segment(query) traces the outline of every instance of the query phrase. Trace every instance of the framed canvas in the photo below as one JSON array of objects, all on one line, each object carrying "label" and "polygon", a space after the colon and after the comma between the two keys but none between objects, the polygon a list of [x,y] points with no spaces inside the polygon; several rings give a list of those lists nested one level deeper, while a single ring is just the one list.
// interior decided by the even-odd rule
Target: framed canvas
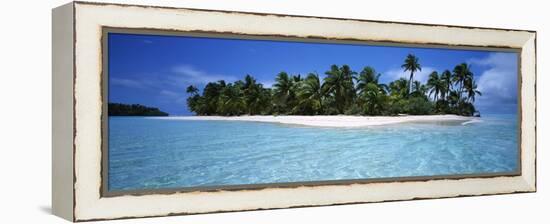
[{"label": "framed canvas", "polygon": [[52,201],[54,214],[72,221],[98,220],[317,206],[532,192],[536,191],[536,31],[375,21],[351,19],[220,11],[132,5],[74,2],[53,9],[53,160]]}]

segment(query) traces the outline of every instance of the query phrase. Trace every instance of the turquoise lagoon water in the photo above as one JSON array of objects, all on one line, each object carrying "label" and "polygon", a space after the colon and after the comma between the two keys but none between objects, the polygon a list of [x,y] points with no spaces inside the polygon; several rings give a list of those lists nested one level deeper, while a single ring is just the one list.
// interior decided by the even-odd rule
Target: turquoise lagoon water
[{"label": "turquoise lagoon water", "polygon": [[481,118],[481,122],[465,124],[458,122],[409,123],[363,128],[325,128],[287,125],[270,123],[231,121],[196,121],[170,120],[140,117],[109,117],[109,164],[108,168],[109,190],[113,191],[252,184],[400,177],[508,172],[516,171],[518,167],[517,130],[517,120],[515,115],[491,115]]}]

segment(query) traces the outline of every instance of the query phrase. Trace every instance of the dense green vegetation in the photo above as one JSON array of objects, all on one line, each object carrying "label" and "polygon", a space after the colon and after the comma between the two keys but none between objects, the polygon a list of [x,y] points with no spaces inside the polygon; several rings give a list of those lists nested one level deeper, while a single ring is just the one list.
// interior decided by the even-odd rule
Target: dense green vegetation
[{"label": "dense green vegetation", "polygon": [[158,108],[148,107],[138,104],[129,104],[113,103],[109,103],[108,106],[108,115],[111,116],[168,116],[169,114],[165,112],[159,110]]},{"label": "dense green vegetation", "polygon": [[414,80],[414,74],[422,69],[416,56],[409,54],[406,58],[402,67],[405,72],[410,72],[410,79],[401,78],[386,84],[378,82],[381,75],[374,68],[367,66],[358,73],[354,71],[347,65],[338,66],[333,64],[322,79],[317,73],[310,73],[305,77],[298,75],[290,75],[285,72],[280,72],[275,79],[275,83],[272,88],[265,88],[250,75],[246,75],[245,79],[231,83],[227,83],[223,80],[209,83],[205,86],[201,96],[198,88],[192,85],[187,87],[186,92],[190,94],[187,103],[189,109],[199,115],[219,115],[228,116],[248,114],[253,115],[285,115],[334,115],[338,114],[355,115],[386,115],[409,114],[417,115],[436,114],[453,114],[471,116],[477,111],[474,106],[475,96],[482,94],[477,89],[470,66],[465,63],[458,64],[452,71],[446,70],[440,73],[434,71],[430,75],[428,81],[424,84]]}]

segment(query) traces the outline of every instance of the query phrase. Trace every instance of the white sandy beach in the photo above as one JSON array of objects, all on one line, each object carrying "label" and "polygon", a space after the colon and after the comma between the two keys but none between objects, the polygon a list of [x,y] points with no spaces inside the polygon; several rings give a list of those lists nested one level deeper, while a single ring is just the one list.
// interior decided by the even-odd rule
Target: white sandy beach
[{"label": "white sandy beach", "polygon": [[208,120],[231,121],[244,121],[265,122],[298,125],[314,126],[321,127],[363,127],[384,125],[408,122],[442,122],[446,121],[467,122],[478,120],[480,118],[469,117],[454,115],[424,115],[384,116],[352,116],[340,115],[296,116],[292,115],[288,116],[263,116],[255,115],[253,116],[234,116],[230,117],[220,116],[181,116],[159,117],[156,119],[187,120]]}]

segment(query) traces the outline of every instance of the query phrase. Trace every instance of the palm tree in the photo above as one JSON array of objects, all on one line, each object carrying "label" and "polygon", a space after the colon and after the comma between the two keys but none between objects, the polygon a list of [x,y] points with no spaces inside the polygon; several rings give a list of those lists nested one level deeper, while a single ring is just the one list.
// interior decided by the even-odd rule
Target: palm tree
[{"label": "palm tree", "polygon": [[204,113],[203,109],[204,107],[202,98],[199,94],[199,92],[198,88],[192,85],[189,85],[186,90],[187,93],[191,94],[191,96],[187,98],[187,105],[190,111],[194,112],[200,115]]},{"label": "palm tree", "polygon": [[343,65],[340,69],[337,65],[332,65],[330,70],[324,73],[327,75],[324,79],[324,82],[322,87],[325,92],[332,95],[335,99],[336,108],[339,113],[344,113],[345,109],[347,105],[351,104],[355,93],[353,86],[353,76],[355,73],[347,65]]},{"label": "palm tree", "polygon": [[300,74],[296,74],[298,75],[293,75],[291,79],[292,81],[292,85],[289,92],[289,96],[287,99],[288,110],[290,110],[294,108],[298,104],[298,100],[297,95],[302,82],[303,82],[303,79]]},{"label": "palm tree", "polygon": [[217,82],[211,82],[206,85],[203,91],[204,108],[204,114],[207,115],[213,115],[218,113],[217,108],[218,110],[218,102],[222,91],[226,86],[226,85],[225,81],[221,80]]},{"label": "palm tree", "polygon": [[299,88],[298,95],[299,102],[297,106],[301,108],[308,108],[304,110],[310,111],[310,114],[323,114],[323,102],[324,94],[322,90],[320,80],[318,74],[313,73],[309,73],[307,77],[303,81]]},{"label": "palm tree", "polygon": [[432,95],[433,93],[434,101],[434,102],[437,101],[438,97],[442,91],[443,89],[443,83],[440,77],[436,71],[432,71],[434,72],[430,73],[427,83],[427,87],[429,91],[429,94]]},{"label": "palm tree", "polygon": [[384,104],[386,101],[386,96],[379,86],[372,82],[365,85],[362,92],[360,96],[361,100],[363,103],[363,113],[369,115],[381,115],[384,109]]},{"label": "palm tree", "polygon": [[246,75],[244,83],[243,88],[245,99],[246,106],[248,114],[254,115],[260,113],[263,108],[262,107],[266,104],[263,102],[262,95],[262,91],[263,87],[262,84],[258,84],[254,78],[250,75]]},{"label": "palm tree", "polygon": [[408,54],[403,65],[401,66],[404,70],[405,72],[410,71],[410,75],[408,87],[408,92],[410,95],[411,91],[411,87],[413,78],[415,72],[420,71],[421,71],[421,65],[418,63],[419,59],[415,56],[412,54]]},{"label": "palm tree", "polygon": [[186,90],[186,92],[192,95],[198,95],[199,91],[198,88],[193,85],[189,85]]},{"label": "palm tree", "polygon": [[293,75],[292,77],[292,81],[295,83],[301,82],[303,80],[300,74],[296,75]]},{"label": "palm tree", "polygon": [[242,89],[242,85],[243,87],[242,81],[238,81],[232,84],[228,84],[223,90],[220,96],[220,99],[218,105],[219,113],[223,115],[230,116],[239,115],[243,113],[246,107],[246,103],[244,97]]},{"label": "palm tree", "polygon": [[388,92],[388,86],[385,84],[379,83],[379,78],[382,74],[376,74],[376,72],[373,67],[366,66],[360,73],[358,78],[357,79],[357,89],[359,93],[360,94],[365,91],[367,84],[372,83],[378,86],[381,91],[385,94]]},{"label": "palm tree", "polygon": [[456,90],[451,90],[448,97],[449,99],[449,103],[451,107],[457,107],[460,101],[460,97],[458,91]]},{"label": "palm tree", "polygon": [[256,79],[250,75],[248,74],[247,74],[244,79],[244,84],[243,88],[246,89],[253,88],[256,84]]},{"label": "palm tree", "polygon": [[477,95],[481,96],[483,94],[478,90],[477,89],[477,84],[476,84],[474,79],[473,78],[469,78],[465,80],[464,85],[465,91],[467,94],[467,99],[470,103],[474,103],[475,101],[475,96]]},{"label": "palm tree", "polygon": [[288,107],[288,101],[292,93],[293,89],[293,81],[286,72],[280,72],[277,76],[275,80],[277,82],[273,85],[274,89],[274,96],[277,101],[276,105],[277,104],[279,105],[281,112],[287,112],[289,108]]},{"label": "palm tree", "polygon": [[283,97],[283,98],[288,96],[291,88],[292,86],[292,81],[286,72],[280,72],[277,76],[275,80],[276,82],[273,86],[275,91],[275,95],[279,97]]},{"label": "palm tree", "polygon": [[427,90],[426,86],[421,83],[420,81],[416,80],[414,82],[413,80],[412,91],[410,94],[410,96],[418,97],[422,97],[426,98],[426,94]]},{"label": "palm tree", "polygon": [[445,70],[441,75],[441,77],[440,79],[442,84],[441,99],[446,100],[447,97],[452,89],[452,74],[449,70]]},{"label": "palm tree", "polygon": [[393,81],[389,84],[390,95],[392,95],[401,98],[406,98],[408,95],[408,80],[407,80],[404,78],[400,78],[400,79]]},{"label": "palm tree", "polygon": [[379,74],[377,76],[375,69],[369,66],[365,67],[364,67],[362,71],[359,73],[359,77],[357,79],[361,81],[358,84],[358,86],[362,84],[364,84],[366,85],[367,83],[378,82]]},{"label": "palm tree", "polygon": [[351,70],[350,66],[343,64],[340,68],[345,80],[346,104],[347,102],[346,106],[348,106],[352,103],[356,96],[356,92],[354,84],[354,79],[356,79],[355,75],[357,74],[356,72]]},{"label": "palm tree", "polygon": [[458,65],[453,69],[453,74],[452,78],[455,85],[458,85],[458,91],[459,99],[462,99],[462,94],[464,90],[464,83],[466,79],[473,78],[473,74],[470,69],[469,65],[465,63],[462,63]]}]

